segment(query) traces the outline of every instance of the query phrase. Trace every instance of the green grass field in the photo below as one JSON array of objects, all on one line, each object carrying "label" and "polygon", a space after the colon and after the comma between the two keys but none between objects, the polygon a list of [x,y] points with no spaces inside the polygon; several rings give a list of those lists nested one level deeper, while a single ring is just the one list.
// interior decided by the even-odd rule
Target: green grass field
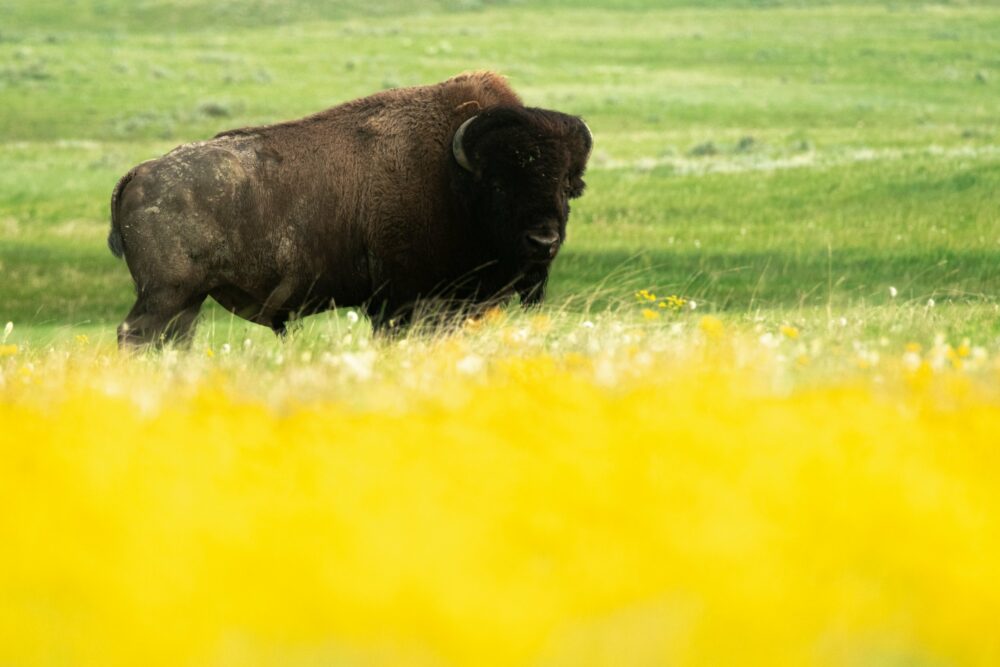
[{"label": "green grass field", "polygon": [[[490,68],[506,74],[527,103],[584,115],[597,137],[585,196],[575,207],[564,252],[555,265],[551,293],[554,307],[604,307],[643,287],[693,298],[708,311],[782,319],[863,313],[877,321],[895,286],[895,305],[937,303],[936,327],[982,339],[1000,333],[996,307],[1000,284],[1000,9],[993,2],[644,2],[637,0],[518,2],[288,2],[86,2],[13,2],[0,7],[0,319],[15,321],[21,336],[46,339],[55,330],[111,332],[132,303],[128,271],[105,247],[110,192],[118,177],[137,162],[227,128],[292,118],[387,87],[434,82],[464,70]],[[229,318],[221,309],[209,307],[205,318]]]}]

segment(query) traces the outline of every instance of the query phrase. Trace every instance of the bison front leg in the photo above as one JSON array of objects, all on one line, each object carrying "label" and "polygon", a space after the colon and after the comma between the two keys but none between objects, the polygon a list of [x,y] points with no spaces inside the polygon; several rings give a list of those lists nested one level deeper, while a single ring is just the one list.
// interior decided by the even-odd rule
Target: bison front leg
[{"label": "bison front leg", "polygon": [[158,347],[166,343],[189,345],[192,337],[192,328],[206,295],[190,295],[171,289],[156,290],[140,292],[136,302],[118,329],[118,343],[120,349],[133,348],[152,345]]}]

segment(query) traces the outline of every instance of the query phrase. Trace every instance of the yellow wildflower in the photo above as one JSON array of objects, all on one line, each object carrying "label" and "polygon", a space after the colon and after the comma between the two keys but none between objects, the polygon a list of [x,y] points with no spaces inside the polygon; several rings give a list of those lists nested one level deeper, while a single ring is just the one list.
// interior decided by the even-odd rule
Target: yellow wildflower
[{"label": "yellow wildflower", "polygon": [[468,317],[463,323],[463,328],[468,332],[477,332],[483,329],[484,325],[497,324],[504,320],[504,315],[502,310],[497,307],[492,307],[481,314]]},{"label": "yellow wildflower", "polygon": [[80,345],[85,345],[89,343],[89,337],[85,334],[77,334],[75,337],[76,342]]},{"label": "yellow wildflower", "polygon": [[724,331],[724,326],[721,320],[713,316],[707,315],[701,318],[699,322],[699,328],[709,339],[717,339],[721,337]]},{"label": "yellow wildflower", "polygon": [[653,310],[648,308],[643,308],[642,313],[644,319],[649,320],[655,320],[660,317],[659,313]]},{"label": "yellow wildflower", "polygon": [[682,297],[675,295],[671,295],[666,298],[665,301],[666,306],[672,308],[670,309],[679,310],[687,304],[687,300]]},{"label": "yellow wildflower", "polygon": [[789,325],[782,325],[779,330],[786,337],[793,340],[797,339],[799,336],[799,331],[796,327]]},{"label": "yellow wildflower", "polygon": [[552,327],[552,319],[548,316],[543,314],[541,315],[537,315],[531,318],[531,328],[536,333],[546,333],[550,331]]},{"label": "yellow wildflower", "polygon": [[[527,354],[500,344],[502,335],[530,341],[530,322],[498,326],[474,348],[464,336],[323,353],[331,368],[309,368],[309,350],[296,350],[303,362],[277,370],[234,363],[204,369],[204,350],[142,361],[75,348],[64,355],[44,355],[18,372],[20,357],[0,364],[0,453],[16,464],[0,466],[0,593],[0,664],[30,665],[49,655],[99,665],[166,664],[238,664],[251,654],[273,664],[426,664],[428,660],[457,665],[592,665],[628,644],[630,663],[702,665],[806,663],[834,639],[849,662],[900,656],[917,663],[993,664],[996,653],[988,641],[1000,609],[994,572],[1000,531],[990,530],[1000,513],[994,444],[1000,423],[992,366],[983,382],[933,370],[946,349],[943,339],[911,365],[887,364],[880,376],[787,386],[749,331],[705,345],[724,331],[721,319],[705,315],[691,344],[662,328],[599,327],[593,335],[572,330],[549,351]],[[818,347],[785,343],[791,362],[827,368]],[[945,595],[961,619],[932,614]],[[878,364],[876,351],[862,345],[854,351],[864,363]],[[400,371],[374,372],[372,363],[385,355]],[[142,443],[142,465],[136,465],[129,444]],[[919,633],[892,621],[916,618]],[[441,563],[460,544],[463,557]],[[394,544],[420,545],[401,554]],[[969,360],[987,354],[972,345]]]},{"label": "yellow wildflower", "polygon": [[483,325],[483,319],[475,317],[467,317],[463,323],[463,329],[468,332],[473,333],[478,331],[482,329]]},{"label": "yellow wildflower", "polygon": [[656,295],[648,290],[643,289],[638,291],[635,295],[638,301],[642,301],[651,302],[655,302],[657,299]]},{"label": "yellow wildflower", "polygon": [[205,354],[209,359],[214,358],[215,354],[213,350],[210,348],[206,348],[205,350]]},{"label": "yellow wildflower", "polygon": [[906,344],[905,348],[905,352],[917,354],[921,352],[922,348],[920,344],[915,342],[911,342]]},{"label": "yellow wildflower", "polygon": [[926,389],[929,385],[933,377],[934,373],[932,366],[928,361],[922,361],[914,369],[907,372],[906,377],[914,389]]},{"label": "yellow wildflower", "polygon": [[569,352],[562,359],[566,368],[571,369],[579,369],[589,367],[590,361],[587,357],[577,352]]},{"label": "yellow wildflower", "polygon": [[11,356],[17,354],[19,350],[18,346],[13,344],[6,344],[4,345],[0,345],[0,357],[7,356]]},{"label": "yellow wildflower", "polygon": [[961,369],[963,365],[963,359],[969,356],[970,352],[968,345],[964,344],[959,346],[959,348],[954,348],[950,345],[947,345],[945,349],[945,356],[955,369]]}]

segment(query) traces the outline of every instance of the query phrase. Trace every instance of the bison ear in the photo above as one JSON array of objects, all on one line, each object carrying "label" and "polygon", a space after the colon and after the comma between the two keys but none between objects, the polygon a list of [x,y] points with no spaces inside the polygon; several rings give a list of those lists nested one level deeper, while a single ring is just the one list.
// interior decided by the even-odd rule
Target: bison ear
[{"label": "bison ear", "polygon": [[463,141],[465,132],[469,125],[479,116],[473,116],[462,123],[462,124],[455,133],[452,143],[452,151],[455,159],[461,167],[470,172],[476,172],[469,160],[465,150]]}]

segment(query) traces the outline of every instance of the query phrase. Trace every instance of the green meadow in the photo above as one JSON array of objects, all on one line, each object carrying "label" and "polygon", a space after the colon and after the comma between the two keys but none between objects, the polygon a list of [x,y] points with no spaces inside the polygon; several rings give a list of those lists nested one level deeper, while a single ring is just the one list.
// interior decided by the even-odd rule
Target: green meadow
[{"label": "green meadow", "polygon": [[[699,309],[739,323],[757,318],[812,324],[846,318],[876,336],[939,331],[988,343],[1000,335],[1000,10],[996,2],[587,1],[507,2],[446,1],[248,2],[192,0],[13,2],[0,5],[0,322],[13,321],[22,339],[47,340],[70,331],[110,337],[133,300],[129,271],[105,248],[110,193],[118,178],[134,164],[225,129],[295,118],[380,89],[436,82],[465,70],[492,69],[505,74],[526,103],[584,116],[596,136],[586,195],[573,206],[567,242],[553,269],[550,309],[622,308],[632,312],[636,289],[695,300]],[[207,306],[203,318],[245,329],[217,306]]]}]

